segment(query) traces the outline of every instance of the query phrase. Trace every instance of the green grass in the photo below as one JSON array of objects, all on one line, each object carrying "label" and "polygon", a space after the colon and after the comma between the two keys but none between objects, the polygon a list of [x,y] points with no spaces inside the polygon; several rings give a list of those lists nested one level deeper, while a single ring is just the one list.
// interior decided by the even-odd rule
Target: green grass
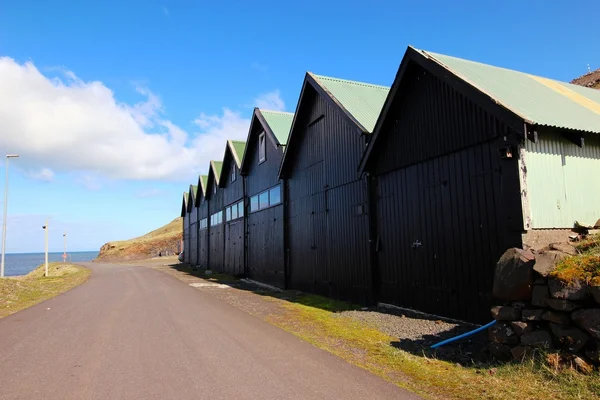
[{"label": "green grass", "polygon": [[283,315],[269,315],[268,321],[314,345],[336,355],[385,379],[428,398],[512,400],[516,398],[523,399],[597,399],[600,395],[600,374],[583,375],[569,369],[555,370],[549,367],[542,355],[523,363],[517,363],[462,366],[422,355],[416,355],[391,346],[397,340],[363,323],[343,316],[335,315],[335,311],[352,308],[353,306],[308,294],[303,301],[286,302],[281,305],[287,310]]},{"label": "green grass", "polygon": [[4,317],[53,297],[66,291],[84,282],[90,276],[90,271],[86,268],[71,264],[63,265],[63,263],[49,263],[49,276],[44,278],[44,264],[23,277],[0,278],[0,318]]},{"label": "green grass", "polygon": [[570,283],[576,280],[580,280],[593,285],[600,285],[600,235],[596,235],[579,242],[575,247],[581,254],[574,256],[568,257],[557,264],[556,269],[549,275],[566,283]]}]

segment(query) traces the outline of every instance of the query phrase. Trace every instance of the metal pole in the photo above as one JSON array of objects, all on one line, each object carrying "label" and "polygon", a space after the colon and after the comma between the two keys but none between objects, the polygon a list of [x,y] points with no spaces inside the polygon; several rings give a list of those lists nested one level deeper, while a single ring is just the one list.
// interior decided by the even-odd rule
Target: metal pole
[{"label": "metal pole", "polygon": [[64,252],[63,256],[64,264],[66,267],[67,250],[67,234],[66,231],[63,235],[64,239]]},{"label": "metal pole", "polygon": [[45,277],[48,277],[48,218],[46,219],[45,232]]},{"label": "metal pole", "polygon": [[4,194],[4,211],[3,216],[2,239],[2,250],[0,268],[0,278],[4,278],[5,262],[6,235],[7,219],[7,212],[8,192],[9,170],[9,159],[19,157],[19,154],[7,154],[6,157],[5,183]]}]

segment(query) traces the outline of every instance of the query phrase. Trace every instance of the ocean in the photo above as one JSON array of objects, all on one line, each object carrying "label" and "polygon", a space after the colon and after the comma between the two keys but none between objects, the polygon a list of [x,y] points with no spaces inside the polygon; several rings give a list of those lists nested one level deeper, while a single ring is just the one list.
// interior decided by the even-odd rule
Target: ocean
[{"label": "ocean", "polygon": [[[45,253],[32,253],[10,254],[5,254],[5,276],[25,275],[33,270],[45,262]],[[68,257],[66,262],[79,262],[90,261],[96,258],[100,252],[97,251],[90,251],[86,252],[71,252],[67,253]],[[48,252],[48,261],[51,262],[62,261],[63,252]]]}]

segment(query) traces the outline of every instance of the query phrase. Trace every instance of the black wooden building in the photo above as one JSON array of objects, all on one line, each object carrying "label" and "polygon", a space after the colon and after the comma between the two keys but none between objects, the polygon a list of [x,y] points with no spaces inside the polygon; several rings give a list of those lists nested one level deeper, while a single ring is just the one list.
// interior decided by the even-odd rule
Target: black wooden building
[{"label": "black wooden building", "polygon": [[196,206],[195,206],[198,193],[198,186],[194,185],[190,185],[188,197],[189,237],[189,252],[188,261],[191,266],[198,265],[198,210]]},{"label": "black wooden building", "polygon": [[223,216],[223,191],[219,186],[222,167],[222,161],[216,161],[212,160],[210,164],[207,184],[206,199],[208,199],[208,217],[209,233],[208,269],[218,272],[223,272],[224,268],[224,239]]},{"label": "black wooden building", "polygon": [[244,274],[245,236],[244,184],[244,180],[240,173],[241,161],[245,151],[246,143],[242,141],[238,141],[228,140],[223,160],[221,176],[219,182],[220,189],[223,193],[224,253],[223,272],[236,276],[240,276]]},{"label": "black wooden building", "polygon": [[190,220],[189,222],[188,202],[189,190],[183,193],[181,210],[182,224],[182,229],[183,245],[182,249],[184,258],[184,262],[188,262],[189,258],[189,226]]},{"label": "black wooden building", "polygon": [[320,76],[307,72],[303,85],[280,170],[280,178],[285,179],[285,197],[286,253],[289,287],[340,299],[364,303],[372,300],[369,252],[369,236],[365,180],[358,178],[356,171],[368,138],[390,88]]},{"label": "black wooden building", "polygon": [[524,122],[498,104],[491,98],[459,78],[426,53],[409,47],[404,58],[359,169],[368,173],[371,184],[373,243],[375,287],[381,301],[446,316],[479,322],[488,321],[494,265],[505,250],[513,246],[520,247],[523,224],[518,168],[518,147],[523,136]]},{"label": "black wooden building", "polygon": [[195,265],[204,269],[208,268],[209,238],[209,226],[208,222],[209,218],[209,202],[206,198],[206,194],[208,179],[208,175],[201,175],[198,180],[198,189],[195,201],[195,206],[197,209],[197,226],[198,230],[197,235],[197,262]]},{"label": "black wooden building", "polygon": [[283,288],[285,283],[283,188],[278,174],[293,118],[293,113],[263,110],[255,108],[253,114],[247,140],[247,146],[242,161],[241,172],[245,179],[246,198],[249,203],[249,211],[247,215],[247,255],[246,274],[249,278]]}]

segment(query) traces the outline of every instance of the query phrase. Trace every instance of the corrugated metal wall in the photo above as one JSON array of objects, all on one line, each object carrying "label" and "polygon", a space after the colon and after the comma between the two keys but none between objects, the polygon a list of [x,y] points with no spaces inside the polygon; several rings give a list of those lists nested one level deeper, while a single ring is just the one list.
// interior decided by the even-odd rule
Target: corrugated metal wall
[{"label": "corrugated metal wall", "polygon": [[[244,273],[244,253],[245,249],[244,244],[244,219],[238,219],[232,222],[226,221],[224,214],[224,225],[223,229],[224,237],[224,262],[223,264],[224,272],[233,275],[239,275]],[[230,150],[228,148],[224,160],[221,181],[221,190],[223,193],[223,200],[224,208],[241,200],[244,195],[244,179],[236,165]],[[232,183],[232,168],[235,168],[236,179]]]},{"label": "corrugated metal wall", "polygon": [[192,210],[189,217],[190,218],[189,237],[190,256],[189,261],[192,266],[198,265],[198,221],[197,223],[198,209],[192,204]]},{"label": "corrugated metal wall", "polygon": [[[247,273],[249,278],[285,289],[284,236],[283,204],[255,212],[247,213]],[[257,137],[263,127],[256,123],[248,141],[246,151],[246,160],[248,167],[246,179],[246,198],[249,198],[280,183],[278,172],[283,155],[282,147],[278,148],[269,137],[266,141],[266,161],[259,164]]]},{"label": "corrugated metal wall", "polygon": [[338,110],[312,91],[313,104],[298,121],[302,128],[296,132],[302,140],[294,143],[292,163],[286,180],[288,209],[287,217],[289,282],[291,287],[340,299],[364,303],[370,298],[368,223],[366,213],[357,211],[366,209],[366,192],[362,181],[357,179],[356,169],[366,143],[356,127],[349,124]]},{"label": "corrugated metal wall", "polygon": [[585,137],[585,144],[582,148],[567,140],[558,133],[539,132],[537,144],[527,139],[525,143],[525,162],[527,174],[526,178],[532,226],[533,229],[562,228],[572,228],[575,221],[593,226],[600,217],[600,188],[598,175],[600,171],[600,137],[596,135],[589,135]]},{"label": "corrugated metal wall", "polygon": [[[382,301],[441,315],[477,322],[488,322],[492,296],[491,290],[496,262],[507,248],[521,245],[522,220],[517,154],[520,141],[503,123],[472,102],[466,94],[458,93],[445,82],[414,65],[409,68],[403,85],[393,103],[373,154],[370,170],[375,172],[375,190],[373,194],[375,231],[377,235],[375,259],[379,285],[378,290]],[[504,158],[501,150],[508,145],[513,147],[514,157]]]},{"label": "corrugated metal wall", "polygon": [[184,262],[189,262],[190,246],[189,221],[189,213],[186,212],[185,216],[183,218],[183,233],[184,249],[183,247],[184,255]]},{"label": "corrugated metal wall", "polygon": [[[210,228],[207,223],[207,227],[204,229],[200,229],[198,233],[198,265],[202,268],[208,268],[209,238],[209,230]],[[209,203],[206,199],[202,199],[198,211],[198,220],[205,218],[209,221]]]},{"label": "corrugated metal wall", "polygon": [[[224,225],[222,223],[214,226],[210,226],[210,231],[209,246],[210,251],[209,258],[209,263],[210,269],[216,272],[223,272],[224,268]],[[216,194],[212,192],[212,185],[209,185],[210,195],[209,200],[209,211],[208,224],[210,225],[210,215],[223,210],[223,190],[218,187]]]}]

